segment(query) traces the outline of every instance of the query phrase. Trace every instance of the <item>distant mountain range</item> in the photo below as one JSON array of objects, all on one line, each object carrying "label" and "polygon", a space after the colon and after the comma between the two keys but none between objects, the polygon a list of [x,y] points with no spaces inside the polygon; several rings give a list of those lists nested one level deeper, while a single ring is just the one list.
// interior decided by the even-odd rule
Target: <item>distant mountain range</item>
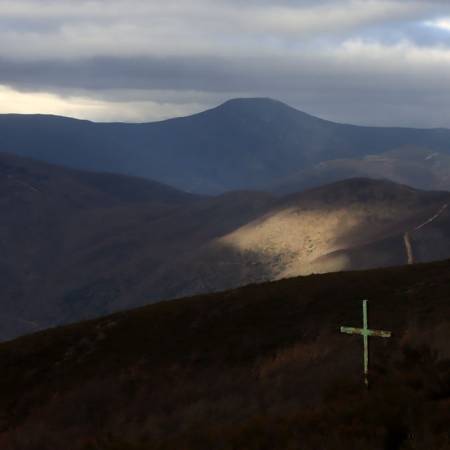
[{"label": "distant mountain range", "polygon": [[[83,450],[91,448],[105,450],[229,450],[368,449],[372,450],[447,449],[450,415],[450,261],[399,268],[309,276],[251,286],[226,292],[166,302],[24,337],[0,345],[0,412],[1,422],[0,445],[3,450]],[[389,340],[370,336],[369,391],[363,385],[362,337],[340,334],[340,326],[362,327],[362,298],[369,298],[369,327],[393,332]]]},{"label": "distant mountain range", "polygon": [[422,189],[437,190],[450,190],[450,154],[412,146],[377,154],[371,154],[355,158],[347,158],[324,161],[302,170],[285,178],[282,182],[271,189],[275,194],[284,194],[299,191],[324,184],[353,177],[368,177],[378,179],[388,179],[399,183],[406,184]]},{"label": "distant mountain range", "polygon": [[231,100],[216,108],[195,115],[153,123],[134,124],[114,123],[95,123],[60,117],[35,115],[0,115],[0,150],[74,168],[114,172],[153,179],[190,192],[205,194],[216,194],[231,190],[253,189],[291,192],[354,176],[371,176],[387,178],[421,188],[434,189],[450,189],[450,130],[440,129],[374,128],[339,124],[316,118],[274,100],[260,98]]},{"label": "distant mountain range", "polygon": [[0,312],[0,338],[7,338],[46,327],[88,318],[164,299],[227,289],[245,284],[305,274],[405,264],[410,256],[417,263],[450,257],[450,193],[420,191],[390,182],[360,178],[347,180],[300,193],[279,197],[258,191],[238,191],[210,197],[188,194],[151,181],[125,176],[80,171],[59,167],[9,154],[0,154],[0,282],[2,297]]}]

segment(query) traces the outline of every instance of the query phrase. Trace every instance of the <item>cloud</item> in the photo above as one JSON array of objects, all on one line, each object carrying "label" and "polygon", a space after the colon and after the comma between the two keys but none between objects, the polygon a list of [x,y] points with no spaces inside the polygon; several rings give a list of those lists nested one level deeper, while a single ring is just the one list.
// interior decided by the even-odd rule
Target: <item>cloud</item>
[{"label": "cloud", "polygon": [[[244,3],[237,0],[167,0],[163,2],[139,0],[24,0],[20,1],[0,0],[0,84],[9,89],[8,97],[3,97],[3,109],[15,109],[12,92],[34,112],[40,105],[43,111],[104,120],[150,120],[197,111],[233,96],[273,96],[314,113],[337,120],[364,123],[440,126],[450,126],[450,101],[447,92],[450,70],[450,36],[444,25],[450,14],[449,2],[404,0],[280,1],[250,0]],[[430,114],[429,107],[440,113]]]},{"label": "cloud", "polygon": [[443,18],[445,19],[440,19],[432,21],[426,22],[426,25],[440,29],[447,30],[445,31],[450,31],[450,18]]},{"label": "cloud", "polygon": [[39,93],[21,93],[5,86],[0,85],[0,113],[28,113],[33,112],[45,114],[50,114],[57,110],[66,115],[83,117],[84,114],[88,117],[93,114],[96,114],[103,109],[102,103],[88,98],[76,97],[71,97],[67,99],[48,93],[41,92]]},{"label": "cloud", "polygon": [[[206,107],[205,104],[188,101],[183,102],[177,94],[176,103],[166,91],[158,96],[154,91],[151,98],[142,99],[142,93],[126,92],[125,99],[114,91],[110,97],[94,96],[87,92],[80,92],[76,95],[58,95],[46,92],[20,92],[0,84],[0,114],[14,113],[19,114],[55,114],[89,120],[95,120],[112,122],[117,121],[135,122],[154,121],[179,116],[183,116],[202,111]],[[190,93],[190,97],[195,97],[196,93]],[[201,98],[201,92],[197,96]]]},{"label": "cloud", "polygon": [[279,42],[286,45],[295,44],[295,40],[310,41],[336,35],[344,36],[368,26],[417,18],[427,10],[421,2],[358,0],[349,0],[333,2],[283,2],[263,3],[251,2],[243,5],[237,2],[212,0],[149,2],[140,0],[76,1],[25,0],[20,2],[0,1],[0,34],[3,44],[0,50],[0,56],[17,59],[26,58],[44,58],[50,55],[66,58],[105,56],[162,56],[185,55],[190,56],[221,53],[236,50],[250,51]]}]

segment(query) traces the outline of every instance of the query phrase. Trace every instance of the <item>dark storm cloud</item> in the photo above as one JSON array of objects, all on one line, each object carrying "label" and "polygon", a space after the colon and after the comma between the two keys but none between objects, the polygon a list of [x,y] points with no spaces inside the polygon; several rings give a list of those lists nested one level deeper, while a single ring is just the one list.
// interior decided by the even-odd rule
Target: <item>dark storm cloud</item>
[{"label": "dark storm cloud", "polygon": [[[166,103],[163,115],[188,111],[188,105],[192,103],[192,110],[209,106],[230,96],[258,95],[275,97],[316,114],[342,121],[432,126],[450,125],[450,96],[447,92],[450,81],[450,21],[449,3],[440,1],[383,1],[379,0],[309,1],[278,1],[197,0],[154,2],[137,0],[83,1],[76,2],[47,0],[0,1],[0,85],[7,86],[16,92],[26,92],[32,100],[34,93],[43,91],[60,96],[69,104],[73,95],[80,95],[106,105],[89,113],[93,119],[104,119],[103,112],[117,108],[117,118],[132,116],[123,111],[136,107],[136,101],[143,100],[139,108],[141,119],[157,117],[158,104]],[[147,113],[143,102],[153,102]]]}]

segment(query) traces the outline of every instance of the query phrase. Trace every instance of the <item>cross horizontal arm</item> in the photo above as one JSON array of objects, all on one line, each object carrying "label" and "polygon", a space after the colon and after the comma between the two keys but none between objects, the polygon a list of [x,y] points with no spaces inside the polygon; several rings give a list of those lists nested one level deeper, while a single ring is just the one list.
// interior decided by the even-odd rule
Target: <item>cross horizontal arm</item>
[{"label": "cross horizontal arm", "polygon": [[364,332],[364,330],[360,328],[348,327],[344,327],[342,325],[340,329],[341,333],[354,334],[358,334],[362,335]]},{"label": "cross horizontal arm", "polygon": [[391,333],[390,331],[378,330],[367,330],[369,334],[369,336],[376,336],[385,338],[389,338],[391,337]]},{"label": "cross horizontal arm", "polygon": [[350,327],[341,327],[340,330],[343,333],[350,334],[354,334],[380,337],[387,338],[391,337],[391,333],[390,331],[378,330],[373,330],[360,328]]}]

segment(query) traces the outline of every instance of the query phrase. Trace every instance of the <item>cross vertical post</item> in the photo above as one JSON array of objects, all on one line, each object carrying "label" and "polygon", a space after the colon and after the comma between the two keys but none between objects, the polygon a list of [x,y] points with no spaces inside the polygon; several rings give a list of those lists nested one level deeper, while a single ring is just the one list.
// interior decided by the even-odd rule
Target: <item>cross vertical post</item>
[{"label": "cross vertical post", "polygon": [[369,385],[368,377],[369,357],[369,349],[368,340],[369,336],[375,336],[387,338],[391,337],[391,332],[382,330],[370,330],[368,327],[367,300],[363,300],[363,328],[345,327],[341,327],[340,330],[342,333],[353,334],[358,334],[363,336],[364,352],[364,382],[367,388]]},{"label": "cross vertical post", "polygon": [[[368,335],[365,331],[363,335],[364,347],[364,381],[366,386],[368,386],[368,364],[369,360],[368,341]],[[367,308],[367,300],[363,300],[363,329],[364,331],[368,329]]]}]

